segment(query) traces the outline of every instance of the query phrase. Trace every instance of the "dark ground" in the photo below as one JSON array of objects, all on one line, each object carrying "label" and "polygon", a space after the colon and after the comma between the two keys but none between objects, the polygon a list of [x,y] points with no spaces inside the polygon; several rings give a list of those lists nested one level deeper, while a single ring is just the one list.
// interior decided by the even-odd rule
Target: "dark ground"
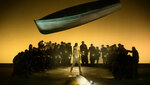
[{"label": "dark ground", "polygon": [[[25,78],[11,77],[11,74],[13,69],[13,65],[9,64],[0,64],[0,85],[62,85],[70,78],[68,77],[69,73],[70,67],[62,67],[49,70],[48,70],[44,72],[37,73],[33,73],[29,78]],[[92,80],[96,83],[94,85],[127,85],[150,85],[150,64],[140,64],[139,67],[138,71],[139,73],[139,78],[136,80],[115,80],[112,75],[107,69],[102,66],[104,65],[99,65],[95,67],[82,67],[82,69],[84,77],[88,79],[88,80]],[[73,74],[78,74],[78,67],[75,67],[73,71]]]}]

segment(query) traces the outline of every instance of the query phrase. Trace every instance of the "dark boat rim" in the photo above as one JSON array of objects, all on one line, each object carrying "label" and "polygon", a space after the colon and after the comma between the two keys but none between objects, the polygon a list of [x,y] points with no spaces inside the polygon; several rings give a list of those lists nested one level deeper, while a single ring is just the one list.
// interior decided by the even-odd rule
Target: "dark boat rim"
[{"label": "dark boat rim", "polygon": [[98,12],[99,11],[103,11],[101,10],[107,9],[113,6],[120,5],[122,4],[118,3],[115,3],[117,4],[114,4],[110,6],[105,7],[100,9],[97,9],[83,13],[75,15],[63,17],[56,18],[50,19],[39,19],[34,21],[50,22],[59,21],[65,20],[74,19],[86,16],[86,15]]},{"label": "dark boat rim", "polygon": [[[67,8],[53,13],[42,18],[38,19],[39,20],[55,19],[60,18],[72,17],[73,19],[74,15],[76,18],[77,16],[80,17],[80,15],[88,14],[92,12],[93,13],[97,11],[103,10],[106,9],[106,8],[111,6],[115,4],[120,4],[120,1],[119,0],[115,0],[118,2],[112,2],[108,4],[107,0],[106,1],[104,4],[105,4],[104,6],[103,4],[101,1],[95,1],[82,4],[73,6],[74,7]],[[82,8],[82,10],[79,11],[81,12],[75,12],[74,13],[75,9],[79,9]],[[70,14],[66,14],[70,11],[72,11],[74,12]],[[83,8],[88,8],[88,10],[86,9],[87,10],[83,10]],[[65,15],[60,15],[61,13],[65,13]],[[88,5],[92,6],[90,7],[86,6]],[[103,5],[103,6],[99,6],[102,5]],[[101,0],[103,1],[105,0]]]}]

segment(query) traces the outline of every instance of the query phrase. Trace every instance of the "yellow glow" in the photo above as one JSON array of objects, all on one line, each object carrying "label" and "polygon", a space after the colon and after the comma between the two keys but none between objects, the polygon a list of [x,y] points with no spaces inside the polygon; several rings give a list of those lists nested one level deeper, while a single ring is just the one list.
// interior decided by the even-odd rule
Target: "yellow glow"
[{"label": "yellow glow", "polygon": [[[0,26],[0,40],[1,38],[0,45],[0,63],[12,63],[13,58],[18,52],[23,51],[28,48],[28,44],[32,44],[37,47],[37,44],[40,40],[56,42],[60,43],[62,41],[68,42],[72,42],[72,46],[76,42],[80,44],[83,39],[88,46],[92,43],[96,46],[101,46],[101,44],[107,45],[107,44],[111,45],[120,43],[124,44],[127,49],[131,50],[132,46],[135,46],[139,52],[140,56],[140,63],[150,63],[150,54],[149,50],[150,46],[150,37],[149,39],[150,33],[150,26],[149,22],[150,22],[149,16],[150,14],[145,13],[145,12],[150,10],[147,8],[143,8],[143,4],[149,1],[143,0],[142,4],[140,0],[121,0],[122,4],[122,9],[112,14],[100,19],[81,26],[65,31],[51,34],[47,35],[40,34],[33,20],[54,12],[64,8],[83,3],[90,1],[94,1],[92,0],[60,0],[59,2],[56,0],[48,0],[34,1],[21,0],[23,1],[17,3],[15,2],[10,3],[10,7],[4,7],[6,6],[2,7],[7,9],[2,11],[1,21]],[[150,5],[145,5],[148,6]]]}]

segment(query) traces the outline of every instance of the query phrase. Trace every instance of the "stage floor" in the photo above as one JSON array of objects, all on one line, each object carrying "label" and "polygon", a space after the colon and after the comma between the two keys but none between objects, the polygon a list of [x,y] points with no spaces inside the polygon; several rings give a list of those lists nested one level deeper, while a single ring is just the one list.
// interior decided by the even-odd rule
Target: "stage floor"
[{"label": "stage floor", "polygon": [[[70,67],[61,67],[53,69],[48,70],[44,72],[34,73],[30,76],[28,77],[30,78],[25,78],[11,77],[11,74],[13,69],[12,65],[0,65],[0,85],[64,85],[64,83],[70,78],[68,77],[69,73]],[[137,80],[115,80],[112,75],[110,71],[109,71],[101,65],[100,66],[94,67],[82,67],[83,76],[89,80],[91,80],[95,82],[94,85],[127,85],[143,85],[150,84],[150,65],[146,65],[140,66],[138,72],[139,70],[139,79]],[[78,75],[78,67],[74,67],[73,72],[71,72],[75,75]]]}]

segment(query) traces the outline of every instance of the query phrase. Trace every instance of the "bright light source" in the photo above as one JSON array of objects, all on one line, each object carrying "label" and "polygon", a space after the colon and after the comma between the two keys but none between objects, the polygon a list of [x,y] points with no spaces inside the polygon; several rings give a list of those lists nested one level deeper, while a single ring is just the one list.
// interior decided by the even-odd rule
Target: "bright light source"
[{"label": "bright light source", "polygon": [[78,85],[91,85],[91,83],[84,77],[80,75],[77,75],[76,78]]},{"label": "bright light source", "polygon": [[70,79],[64,84],[67,85],[96,85],[94,84],[98,85],[95,83],[91,80],[89,81],[84,77],[80,75],[76,75],[76,77],[70,77]]},{"label": "bright light source", "polygon": [[91,80],[90,79],[90,84],[94,85],[93,84],[95,83]]}]

